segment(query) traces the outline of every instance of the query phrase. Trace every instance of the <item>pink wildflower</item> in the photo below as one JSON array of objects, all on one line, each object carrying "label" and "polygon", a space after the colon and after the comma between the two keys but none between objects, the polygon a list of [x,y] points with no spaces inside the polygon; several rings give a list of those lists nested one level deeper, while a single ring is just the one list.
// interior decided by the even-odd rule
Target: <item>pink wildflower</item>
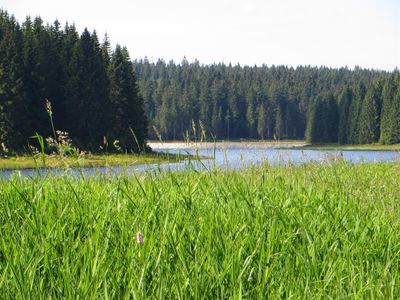
[{"label": "pink wildflower", "polygon": [[136,235],[136,241],[138,245],[142,245],[143,243],[143,236],[141,231],[138,231]]}]

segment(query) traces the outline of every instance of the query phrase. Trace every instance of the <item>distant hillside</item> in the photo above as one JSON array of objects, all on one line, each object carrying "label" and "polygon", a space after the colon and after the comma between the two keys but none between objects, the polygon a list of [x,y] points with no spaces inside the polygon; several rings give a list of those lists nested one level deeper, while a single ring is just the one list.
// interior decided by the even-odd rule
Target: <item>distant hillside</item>
[{"label": "distant hillside", "polygon": [[290,68],[283,66],[260,67],[234,66],[221,64],[213,65],[201,65],[197,62],[189,63],[185,60],[178,64],[171,62],[167,63],[161,60],[153,64],[146,60],[137,60],[134,64],[140,88],[145,100],[149,120],[150,138],[157,138],[158,134],[164,139],[182,139],[201,134],[202,127],[210,139],[213,136],[219,139],[256,138],[273,139],[302,139],[306,137],[309,142],[371,143],[379,141],[383,143],[400,143],[400,78],[398,72],[385,72],[356,68],[356,70],[307,67]]}]

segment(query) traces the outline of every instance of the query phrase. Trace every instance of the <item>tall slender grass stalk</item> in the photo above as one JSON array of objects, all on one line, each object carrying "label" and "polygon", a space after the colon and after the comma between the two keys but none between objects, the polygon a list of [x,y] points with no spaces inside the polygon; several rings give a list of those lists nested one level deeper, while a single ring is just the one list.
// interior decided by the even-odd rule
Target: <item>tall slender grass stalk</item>
[{"label": "tall slender grass stalk", "polygon": [[24,298],[150,299],[213,299],[318,298],[322,299],[363,298],[399,299],[400,293],[400,224],[398,220],[400,193],[398,186],[400,164],[365,164],[355,165],[338,162],[330,165],[309,164],[300,166],[272,167],[266,165],[249,169],[245,171],[163,172],[154,171],[133,176],[75,178],[70,176],[26,178],[16,176],[8,180],[0,180],[0,299]]}]

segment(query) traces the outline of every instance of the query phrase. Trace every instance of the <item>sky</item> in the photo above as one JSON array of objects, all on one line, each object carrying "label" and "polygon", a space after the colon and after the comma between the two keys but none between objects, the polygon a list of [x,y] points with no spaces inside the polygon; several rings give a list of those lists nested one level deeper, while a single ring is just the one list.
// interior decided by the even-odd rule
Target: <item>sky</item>
[{"label": "sky", "polygon": [[0,0],[0,6],[22,22],[28,14],[33,17],[40,16],[46,22],[52,23],[56,18],[62,23],[74,23],[80,32],[86,27],[90,30],[96,29],[101,38],[107,32],[113,45],[117,43],[127,47],[133,59],[148,58],[151,62],[161,58],[167,61],[181,62],[184,56],[190,62],[196,59],[205,64],[217,63],[221,62],[245,65],[283,65],[294,66],[303,65],[353,68],[354,66],[390,71],[400,66],[400,0],[195,0],[115,0],[111,1],[87,0]]}]

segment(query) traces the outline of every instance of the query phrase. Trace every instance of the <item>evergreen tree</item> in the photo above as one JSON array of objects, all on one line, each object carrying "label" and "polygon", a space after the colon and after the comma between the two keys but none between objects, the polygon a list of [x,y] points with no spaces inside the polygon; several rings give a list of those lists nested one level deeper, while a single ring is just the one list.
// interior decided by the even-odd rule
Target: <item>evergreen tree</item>
[{"label": "evergreen tree", "polygon": [[[48,96],[46,83],[50,83],[50,80],[45,80],[50,76],[48,74],[53,72],[51,63],[47,63],[47,53],[51,40],[48,33],[43,25],[43,21],[38,17],[34,19],[33,23],[31,23],[29,17],[23,27],[23,31],[25,44],[24,49],[24,79],[26,98],[26,105],[30,114],[28,123],[31,131],[29,135],[33,135],[35,132],[45,137],[50,136],[52,132],[48,114],[45,108],[45,100],[50,98]],[[56,99],[49,99],[52,101]]]},{"label": "evergreen tree", "polygon": [[343,91],[339,97],[339,114],[338,135],[338,142],[341,144],[347,144],[348,142],[348,133],[349,117],[349,113],[350,107],[353,97],[352,93],[349,87],[346,87]]},{"label": "evergreen tree", "polygon": [[264,105],[261,105],[259,111],[259,113],[257,125],[257,130],[258,134],[261,139],[265,139],[267,136],[267,114]]},{"label": "evergreen tree", "polygon": [[305,138],[312,142],[367,143],[379,141],[383,143],[400,143],[400,83],[398,71],[384,72],[357,68],[353,70],[309,67],[290,68],[283,66],[236,66],[222,64],[200,65],[198,61],[190,63],[185,59],[179,64],[160,60],[151,64],[147,59],[131,62],[127,50],[118,46],[113,52],[107,36],[101,46],[96,34],[86,30],[79,36],[74,26],[66,25],[62,30],[59,21],[45,26],[40,18],[26,19],[21,28],[16,20],[4,11],[0,12],[0,142],[15,151],[23,150],[29,137],[36,132],[46,137],[53,133],[45,106],[45,98],[52,102],[55,127],[69,133],[76,145],[83,149],[97,150],[105,135],[109,139],[120,140],[120,146],[126,150],[141,151],[144,147],[148,124],[157,129],[150,132],[152,138],[157,138],[159,132],[166,139],[183,139],[191,132],[194,124],[202,124],[205,130],[220,139],[229,138]]},{"label": "evergreen tree", "polygon": [[347,133],[348,139],[348,143],[355,144],[359,143],[360,119],[360,115],[363,103],[363,100],[365,96],[365,87],[363,83],[359,82],[356,86],[354,90],[354,97],[349,109],[349,116],[348,135]]},{"label": "evergreen tree", "polygon": [[380,121],[381,99],[381,89],[378,82],[370,85],[368,89],[362,106],[360,115],[359,134],[359,143],[361,144],[374,143],[378,141],[380,133]]},{"label": "evergreen tree", "polygon": [[147,121],[144,112],[143,100],[139,92],[133,68],[127,49],[117,45],[110,62],[109,75],[110,73],[110,97],[112,108],[112,115],[110,136],[112,140],[118,140],[121,148],[130,151],[143,151],[145,148],[145,140],[147,133]]},{"label": "evergreen tree", "polygon": [[79,130],[77,119],[78,121],[80,117],[80,101],[82,101],[80,87],[80,67],[79,62],[80,40],[79,35],[76,30],[75,26],[66,24],[64,31],[64,35],[62,41],[62,50],[60,54],[64,76],[64,102],[59,105],[59,110],[60,116],[58,116],[58,121],[57,125],[60,130],[65,131],[71,134],[73,138],[77,137]]},{"label": "evergreen tree", "polygon": [[312,144],[321,142],[321,134],[320,127],[322,123],[322,114],[321,107],[322,103],[319,101],[312,106],[310,108],[307,119],[307,123],[305,135],[306,142]]},{"label": "evergreen tree", "polygon": [[384,144],[392,144],[400,142],[400,138],[398,135],[400,124],[400,108],[399,89],[400,83],[398,74],[393,74],[390,79],[386,80],[384,84],[382,96],[383,99],[382,103],[381,124],[381,129],[380,142]]},{"label": "evergreen tree", "polygon": [[313,106],[310,111],[307,125],[306,134],[306,141],[309,143],[333,143],[337,142],[338,136],[338,122],[339,116],[338,111],[337,104],[332,93],[322,95],[318,95]]},{"label": "evergreen tree", "polygon": [[27,114],[26,107],[24,102],[25,98],[25,93],[23,79],[23,61],[22,59],[23,43],[21,30],[14,17],[9,17],[6,12],[0,11],[0,145],[0,152],[6,148],[10,150],[21,150],[27,142],[27,129],[25,125],[27,121]]},{"label": "evergreen tree", "polygon": [[[255,96],[252,90],[251,89],[246,98],[247,103],[246,114],[246,123],[248,130],[248,137],[253,138],[255,138],[258,130],[256,119],[257,121],[256,110],[256,101]],[[265,115],[265,111],[261,112]],[[263,136],[265,136],[265,132],[263,132]],[[260,117],[264,118],[264,115]],[[260,126],[265,126],[265,124]]]},{"label": "evergreen tree", "polygon": [[332,92],[328,92],[323,102],[323,128],[322,141],[326,143],[336,143],[338,140],[338,133],[339,115],[337,102]]},{"label": "evergreen tree", "polygon": [[[5,11],[0,11],[0,138],[1,148],[8,148],[14,151],[20,151],[24,149],[30,136],[36,132],[45,137],[53,135],[50,119],[45,107],[45,100],[50,99],[52,106],[51,115],[56,128],[70,133],[74,142],[83,149],[97,150],[106,135],[122,136],[121,140],[125,149],[137,151],[145,149],[145,140],[147,136],[147,123],[143,103],[127,50],[119,47],[115,53],[112,67],[110,57],[111,50],[107,37],[101,47],[96,34],[85,30],[80,38],[74,26],[66,25],[63,32],[58,21],[46,26],[39,17],[32,20],[27,18],[21,29],[13,16],[9,16]],[[115,126],[122,114],[125,118],[117,131]],[[125,97],[127,101],[126,106],[122,105],[120,100]],[[128,130],[132,141],[127,142]],[[111,106],[110,96],[114,97],[114,102]],[[112,78],[114,90],[109,85]],[[195,98],[192,92],[191,98]]]},{"label": "evergreen tree", "polygon": [[107,112],[110,107],[108,89],[108,79],[103,54],[96,33],[90,34],[86,28],[80,38],[78,54],[79,78],[79,99],[77,106],[79,117],[77,117],[78,122],[75,122],[75,126],[71,130],[72,137],[81,145],[86,145],[86,148],[92,149],[96,149],[102,142],[107,130],[109,122],[107,116]]}]

